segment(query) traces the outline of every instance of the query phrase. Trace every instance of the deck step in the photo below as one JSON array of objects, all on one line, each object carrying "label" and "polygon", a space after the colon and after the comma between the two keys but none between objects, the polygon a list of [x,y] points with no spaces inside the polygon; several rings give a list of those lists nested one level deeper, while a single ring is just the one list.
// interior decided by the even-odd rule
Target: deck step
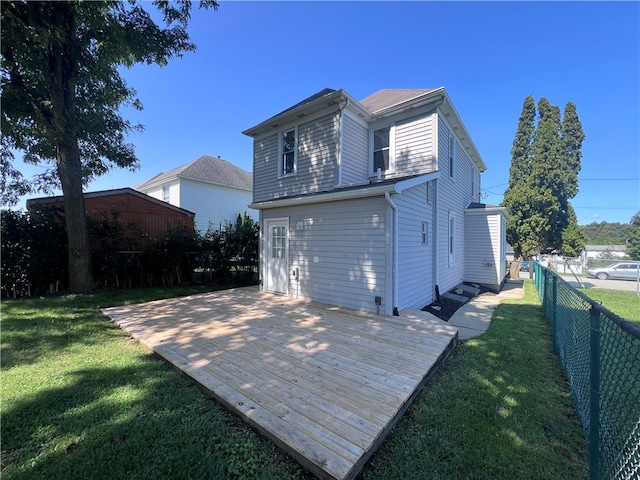
[{"label": "deck step", "polygon": [[462,295],[458,295],[454,293],[450,292],[448,292],[444,294],[443,293],[442,297],[445,298],[459,302],[466,303],[469,299],[469,297]]},{"label": "deck step", "polygon": [[470,285],[467,285],[463,283],[462,283],[458,285],[452,290],[460,289],[467,293],[477,296],[481,292],[480,288],[477,288]]}]

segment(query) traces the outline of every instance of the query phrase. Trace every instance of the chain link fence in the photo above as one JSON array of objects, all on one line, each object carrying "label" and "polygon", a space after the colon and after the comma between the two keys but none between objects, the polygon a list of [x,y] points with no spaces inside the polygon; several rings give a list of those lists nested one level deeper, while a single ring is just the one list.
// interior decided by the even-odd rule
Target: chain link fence
[{"label": "chain link fence", "polygon": [[640,328],[616,315],[572,287],[558,275],[536,262],[533,267],[536,286],[546,317],[552,325],[554,350],[559,356],[567,376],[573,398],[581,420],[589,446],[590,479],[632,480],[640,478]]}]

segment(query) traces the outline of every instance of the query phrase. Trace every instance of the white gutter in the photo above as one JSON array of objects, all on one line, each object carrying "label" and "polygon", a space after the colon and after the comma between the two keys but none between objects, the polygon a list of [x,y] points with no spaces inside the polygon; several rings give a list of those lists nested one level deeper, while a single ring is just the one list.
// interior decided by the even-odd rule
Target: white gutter
[{"label": "white gutter", "polygon": [[264,209],[326,202],[369,197],[383,195],[386,193],[399,194],[404,190],[436,179],[440,177],[440,171],[427,174],[405,180],[401,180],[395,183],[387,183],[376,186],[363,185],[363,188],[345,189],[343,190],[282,199],[278,199],[256,202],[248,205],[249,208],[256,209]]},{"label": "white gutter", "polygon": [[337,191],[333,192],[314,194],[306,196],[295,197],[282,199],[277,199],[253,203],[247,206],[254,209],[263,209],[280,207],[298,205],[326,202],[368,197],[382,195],[386,192],[391,191],[395,191],[395,184],[384,184],[376,187]]},{"label": "white gutter", "polygon": [[391,198],[390,192],[385,192],[385,199],[393,211],[393,218],[392,263],[392,297],[391,301],[392,305],[392,313],[397,315],[398,297],[398,220],[398,216],[397,207]]}]

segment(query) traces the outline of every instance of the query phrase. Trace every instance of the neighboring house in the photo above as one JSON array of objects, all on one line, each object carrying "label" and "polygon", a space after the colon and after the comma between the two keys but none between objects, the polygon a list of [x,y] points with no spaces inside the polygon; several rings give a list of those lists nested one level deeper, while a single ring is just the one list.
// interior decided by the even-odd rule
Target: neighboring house
[{"label": "neighboring house", "polygon": [[166,172],[161,173],[144,182],[133,187],[134,189],[171,204],[195,212],[196,229],[205,234],[211,224],[214,229],[218,229],[226,220],[234,222],[238,214],[246,213],[257,221],[258,213],[247,206],[252,201],[252,174],[223,159],[206,156],[202,156],[196,160]]},{"label": "neighboring house", "polygon": [[[109,190],[85,193],[85,209],[87,216],[99,219],[103,218],[112,219],[111,215],[114,210],[118,212],[118,218],[122,224],[133,223],[143,235],[142,240],[144,244],[165,238],[168,227],[183,226],[192,231],[194,227],[194,212],[168,204],[130,188]],[[27,210],[32,214],[36,213],[39,206],[56,207],[64,209],[64,202],[62,196],[29,199],[26,203]]]},{"label": "neighboring house", "polygon": [[506,209],[480,205],[480,175],[486,167],[444,88],[427,90],[382,90],[359,102],[343,90],[325,89],[243,133],[254,139],[254,182],[252,207],[260,210],[261,242],[261,289],[349,308],[391,314],[406,308],[421,308],[433,301],[437,285],[442,293],[465,281],[478,282],[499,288],[506,274]]},{"label": "neighboring house", "polygon": [[587,259],[607,259],[626,258],[626,245],[611,245],[585,245],[584,250],[584,257]]}]

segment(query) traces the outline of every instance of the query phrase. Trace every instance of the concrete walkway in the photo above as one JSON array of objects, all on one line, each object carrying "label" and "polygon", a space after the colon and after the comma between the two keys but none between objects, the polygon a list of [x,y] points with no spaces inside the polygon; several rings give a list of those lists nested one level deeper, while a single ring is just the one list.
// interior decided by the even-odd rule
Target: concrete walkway
[{"label": "concrete walkway", "polygon": [[507,280],[498,294],[486,293],[473,298],[467,303],[457,310],[447,323],[458,328],[459,339],[463,340],[478,336],[485,332],[490,325],[492,316],[495,309],[503,300],[513,298],[521,298],[524,294],[524,284],[522,280]]}]

